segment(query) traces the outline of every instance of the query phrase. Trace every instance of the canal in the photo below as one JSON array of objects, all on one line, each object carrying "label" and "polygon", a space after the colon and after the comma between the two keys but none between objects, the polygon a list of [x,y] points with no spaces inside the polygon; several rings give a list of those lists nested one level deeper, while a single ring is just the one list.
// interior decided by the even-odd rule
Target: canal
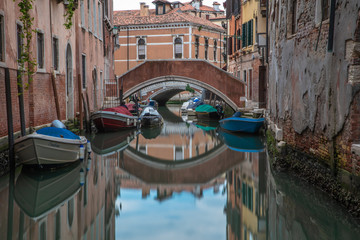
[{"label": "canal", "polygon": [[90,137],[92,149],[86,160],[55,170],[41,170],[18,168],[12,176],[8,175],[0,178],[0,239],[154,239],[158,240],[167,239],[245,240],[278,239],[359,239],[360,227],[350,215],[320,191],[287,174],[271,172],[264,139],[259,136],[232,134],[219,130],[217,122],[198,122],[193,119],[183,119],[180,114],[180,106],[159,107],[159,112],[165,118],[162,128],[134,130],[94,135]]}]

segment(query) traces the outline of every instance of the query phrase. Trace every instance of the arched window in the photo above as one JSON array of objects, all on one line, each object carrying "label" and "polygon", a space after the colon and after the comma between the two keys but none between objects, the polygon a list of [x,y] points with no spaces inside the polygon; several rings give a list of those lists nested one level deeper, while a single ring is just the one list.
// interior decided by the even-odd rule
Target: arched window
[{"label": "arched window", "polygon": [[141,38],[138,41],[138,59],[145,59],[146,57],[146,46],[145,39]]},{"label": "arched window", "polygon": [[208,42],[209,42],[207,38],[205,38],[205,58],[207,61],[208,57],[208,46],[209,46]]},{"label": "arched window", "polygon": [[182,58],[182,39],[180,37],[176,37],[178,38],[175,38],[174,42],[175,50],[175,58]]},{"label": "arched window", "polygon": [[214,48],[213,46],[214,52],[214,61],[217,61],[217,42],[218,41],[214,40]]}]

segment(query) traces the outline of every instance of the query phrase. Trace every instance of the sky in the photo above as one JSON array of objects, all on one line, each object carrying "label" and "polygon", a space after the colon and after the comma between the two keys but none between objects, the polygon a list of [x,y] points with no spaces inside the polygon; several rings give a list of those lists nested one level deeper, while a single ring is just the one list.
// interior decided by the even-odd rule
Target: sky
[{"label": "sky", "polygon": [[[114,10],[136,10],[140,9],[140,2],[144,2],[148,5],[150,9],[154,9],[156,7],[155,6],[152,2],[155,0],[113,0],[114,6]],[[213,2],[216,1],[221,4],[220,9],[223,10],[223,8],[222,3],[226,0],[203,0],[203,4],[208,6],[212,6]],[[185,2],[190,2],[190,0],[177,0],[184,3]],[[169,2],[172,2],[176,0],[174,0],[169,0]]]}]

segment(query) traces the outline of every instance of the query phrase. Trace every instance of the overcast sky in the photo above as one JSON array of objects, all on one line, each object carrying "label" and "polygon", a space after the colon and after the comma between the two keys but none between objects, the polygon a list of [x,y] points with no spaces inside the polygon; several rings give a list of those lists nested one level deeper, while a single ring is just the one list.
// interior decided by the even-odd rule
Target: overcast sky
[{"label": "overcast sky", "polygon": [[[114,10],[131,10],[135,9],[136,10],[140,9],[140,2],[144,2],[148,5],[149,5],[150,10],[156,8],[153,6],[155,6],[152,2],[155,0],[113,0],[114,4]],[[222,2],[223,4],[224,0],[223,0],[203,0],[203,4],[208,6],[212,6],[213,2],[216,1],[221,4],[220,9],[223,10]],[[184,2],[190,2],[190,0],[179,0],[177,1]],[[173,2],[176,0],[169,0],[169,2]]]}]

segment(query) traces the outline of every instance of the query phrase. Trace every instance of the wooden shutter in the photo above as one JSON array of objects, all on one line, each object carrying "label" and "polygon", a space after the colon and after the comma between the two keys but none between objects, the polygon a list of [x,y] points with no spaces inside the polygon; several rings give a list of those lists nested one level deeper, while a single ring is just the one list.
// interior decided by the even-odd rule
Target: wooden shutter
[{"label": "wooden shutter", "polygon": [[245,24],[242,24],[242,48],[246,47],[247,45],[247,41],[245,40],[247,40],[246,36],[247,30],[246,28],[247,26],[246,22]]},{"label": "wooden shutter", "polygon": [[228,45],[227,43],[228,49],[228,55],[232,55],[232,37],[229,37],[228,40]]}]

